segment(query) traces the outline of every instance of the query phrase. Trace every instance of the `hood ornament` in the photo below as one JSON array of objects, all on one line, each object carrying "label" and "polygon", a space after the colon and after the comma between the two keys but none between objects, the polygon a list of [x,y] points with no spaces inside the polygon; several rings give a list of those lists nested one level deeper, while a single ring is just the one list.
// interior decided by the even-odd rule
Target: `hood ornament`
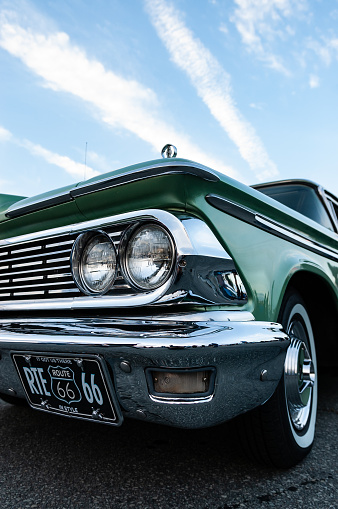
[{"label": "hood ornament", "polygon": [[177,156],[177,149],[174,145],[168,144],[166,144],[162,149],[161,154],[163,158],[173,158]]}]

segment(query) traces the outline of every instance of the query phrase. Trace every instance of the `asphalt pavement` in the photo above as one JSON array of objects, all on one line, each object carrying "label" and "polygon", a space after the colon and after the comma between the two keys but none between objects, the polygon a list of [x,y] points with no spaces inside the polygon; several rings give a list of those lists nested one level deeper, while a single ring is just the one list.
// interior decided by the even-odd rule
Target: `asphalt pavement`
[{"label": "asphalt pavement", "polygon": [[158,508],[235,509],[239,508],[338,509],[338,373],[321,376],[319,412],[315,444],[311,453],[302,463],[287,471],[271,469],[257,465],[246,458],[235,439],[230,426],[199,430],[181,430],[128,419],[118,428],[60,417],[0,402],[0,509],[46,508],[50,509],[95,508]]}]

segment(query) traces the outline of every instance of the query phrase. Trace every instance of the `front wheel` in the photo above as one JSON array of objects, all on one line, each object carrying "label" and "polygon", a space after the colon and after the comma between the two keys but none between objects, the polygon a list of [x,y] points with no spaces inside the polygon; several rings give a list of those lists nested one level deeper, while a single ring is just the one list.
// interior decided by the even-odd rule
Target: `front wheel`
[{"label": "front wheel", "polygon": [[289,291],[285,297],[279,318],[280,322],[290,337],[291,342],[287,352],[283,376],[273,396],[263,405],[241,417],[241,430],[246,446],[255,458],[271,465],[282,468],[288,468],[299,462],[310,452],[314,439],[317,409],[317,367],[314,336],[309,316],[304,301],[296,291]]}]

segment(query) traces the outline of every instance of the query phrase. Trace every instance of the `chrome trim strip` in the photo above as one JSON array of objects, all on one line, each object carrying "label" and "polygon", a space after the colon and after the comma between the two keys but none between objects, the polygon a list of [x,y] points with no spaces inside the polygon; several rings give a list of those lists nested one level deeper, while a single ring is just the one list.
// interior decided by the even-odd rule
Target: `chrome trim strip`
[{"label": "chrome trim strip", "polygon": [[289,237],[295,243],[299,245],[303,245],[313,252],[318,252],[338,262],[338,251],[333,250],[324,246],[301,235],[295,233],[287,228],[283,227],[278,223],[258,214],[256,214],[254,219],[266,227],[275,231],[281,234],[281,235]]},{"label": "chrome trim strip", "polygon": [[[159,176],[173,174],[186,174],[193,175],[208,181],[217,182],[219,181],[219,177],[209,168],[200,164],[188,161],[175,161],[171,160],[162,162],[142,168],[143,169],[131,170],[119,175],[107,177],[93,183],[87,183],[77,186],[71,190],[71,196],[76,197],[94,192],[103,190],[136,181]],[[168,168],[163,167],[168,166]]]},{"label": "chrome trim strip", "polygon": [[[165,224],[170,221],[169,227],[175,230],[184,231],[180,220],[168,212],[156,209],[146,209],[137,211],[110,216],[93,220],[90,220],[50,229],[8,238],[0,240],[0,247],[4,247],[15,244],[20,244],[40,239],[52,239],[60,235],[71,234],[79,234],[88,229],[95,229],[126,222],[133,220],[156,220]],[[190,253],[191,248],[190,241],[187,247]],[[179,238],[182,240],[182,233]]]},{"label": "chrome trim strip", "polygon": [[327,213],[329,217],[333,227],[333,231],[337,232],[338,231],[337,227],[338,227],[336,218],[335,217],[333,210],[332,210],[327,196],[323,187],[318,185],[317,192]]},{"label": "chrome trim strip", "polygon": [[206,397],[195,397],[187,398],[179,397],[175,398],[171,397],[165,398],[167,397],[156,396],[150,393],[149,394],[149,398],[155,403],[170,405],[190,405],[203,404],[211,402],[214,397],[214,393]]},{"label": "chrome trim strip", "polygon": [[217,347],[241,345],[253,345],[267,343],[276,344],[285,350],[290,342],[288,335],[284,333],[281,325],[271,322],[243,321],[239,315],[239,321],[201,321],[196,313],[197,320],[185,320],[183,315],[180,321],[168,318],[162,320],[139,318],[134,319],[126,318],[56,318],[24,319],[20,318],[8,319],[0,319],[0,340],[1,348],[15,348],[13,344],[20,343],[22,349],[26,343],[31,348],[37,349],[39,345],[49,345],[51,349],[57,345],[66,345],[65,354],[76,346],[85,347],[93,347],[115,348],[130,346],[139,349],[166,348],[171,350],[176,349],[187,349],[199,347],[213,349]]},{"label": "chrome trim strip", "polygon": [[20,201],[9,207],[5,215],[8,218],[15,218],[29,213],[38,211],[43,209],[62,204],[74,201],[74,198],[70,195],[70,191],[67,192],[50,196],[46,199],[38,200],[27,205],[20,205]]},{"label": "chrome trim strip", "polygon": [[176,313],[170,312],[164,313],[163,311],[160,315],[154,314],[145,316],[143,313],[141,318],[134,314],[128,317],[132,320],[138,320],[142,319],[143,323],[148,323],[148,321],[162,322],[163,321],[183,322],[187,323],[192,322],[239,322],[256,321],[252,313],[248,311],[230,310],[214,310],[210,311],[186,312]]},{"label": "chrome trim strip", "polygon": [[23,311],[38,310],[42,311],[47,310],[73,310],[98,308],[105,309],[115,307],[131,307],[142,306],[154,303],[162,297],[170,288],[171,283],[170,279],[165,285],[160,288],[150,292],[146,292],[138,294],[129,294],[116,296],[83,296],[68,298],[61,298],[36,300],[32,299],[28,300],[18,300],[4,301],[0,302],[0,310],[12,311],[19,310]]},{"label": "chrome trim strip", "polygon": [[231,258],[222,246],[210,229],[205,223],[198,219],[192,217],[182,219],[182,223],[188,235],[194,250],[194,252],[204,256],[222,258],[231,260]]},{"label": "chrome trim strip", "polygon": [[217,209],[245,222],[286,240],[291,241],[292,243],[333,260],[338,262],[338,251],[327,247],[298,233],[295,232],[281,224],[234,202],[219,196],[210,194],[206,196],[206,201]]},{"label": "chrome trim strip", "polygon": [[27,205],[20,205],[20,201],[11,206],[5,214],[7,218],[13,218],[50,207],[72,201],[78,197],[118,186],[145,179],[164,175],[177,174],[187,174],[196,176],[205,180],[215,182],[219,181],[219,177],[210,169],[197,163],[186,161],[173,161],[171,160],[143,167],[142,169],[130,170],[119,175],[106,177],[96,182],[80,184],[72,188],[66,193],[56,194],[45,199],[37,200]]}]

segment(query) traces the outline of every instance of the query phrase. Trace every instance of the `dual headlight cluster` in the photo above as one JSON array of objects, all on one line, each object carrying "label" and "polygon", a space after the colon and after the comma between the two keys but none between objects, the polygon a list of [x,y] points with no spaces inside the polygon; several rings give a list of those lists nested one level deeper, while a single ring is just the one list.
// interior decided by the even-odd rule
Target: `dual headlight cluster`
[{"label": "dual headlight cluster", "polygon": [[156,289],[165,283],[171,276],[174,264],[175,254],[174,244],[168,232],[161,226],[155,223],[151,223],[128,229],[122,237],[118,253],[109,235],[102,231],[95,230],[82,233],[75,241],[71,256],[71,264],[73,277],[80,290],[87,295],[102,295],[108,292],[114,284],[119,264],[124,279],[133,287],[142,291]]}]

